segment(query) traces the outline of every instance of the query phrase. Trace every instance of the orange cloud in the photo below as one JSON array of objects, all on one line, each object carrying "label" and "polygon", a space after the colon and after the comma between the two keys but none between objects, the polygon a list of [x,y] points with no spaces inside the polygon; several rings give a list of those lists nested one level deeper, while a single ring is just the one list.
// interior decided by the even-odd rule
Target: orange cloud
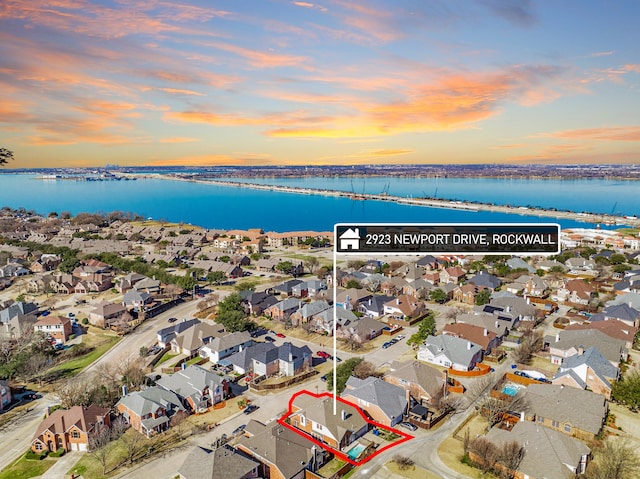
[{"label": "orange cloud", "polygon": [[260,68],[270,68],[283,67],[300,66],[309,62],[309,58],[302,56],[288,55],[269,52],[262,52],[222,42],[201,42],[203,45],[213,47],[220,50],[232,53],[246,60],[251,67]]},{"label": "orange cloud", "polygon": [[198,138],[182,137],[172,137],[170,138],[163,138],[159,141],[162,143],[184,143],[201,141],[202,140]]},{"label": "orange cloud", "polygon": [[180,95],[201,96],[205,96],[205,94],[192,90],[185,89],[169,88],[158,88],[158,90],[168,93],[173,94]]},{"label": "orange cloud", "polygon": [[609,141],[640,141],[640,126],[625,126],[623,127],[610,127],[592,128],[569,130],[543,135],[542,136],[557,138],[590,140]]}]

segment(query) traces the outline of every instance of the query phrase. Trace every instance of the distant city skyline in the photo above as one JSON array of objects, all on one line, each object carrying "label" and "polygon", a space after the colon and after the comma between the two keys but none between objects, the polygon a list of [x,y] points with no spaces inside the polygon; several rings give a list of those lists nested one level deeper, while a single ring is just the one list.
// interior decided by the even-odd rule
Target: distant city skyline
[{"label": "distant city skyline", "polygon": [[631,0],[615,2],[590,1],[432,0],[331,0],[319,2],[280,0],[209,0],[176,2],[157,0],[5,0],[0,5],[0,146],[16,153],[8,168],[102,166],[106,164],[139,165],[313,165],[384,163],[464,163],[545,164],[640,163],[640,36],[637,26],[640,4]]}]

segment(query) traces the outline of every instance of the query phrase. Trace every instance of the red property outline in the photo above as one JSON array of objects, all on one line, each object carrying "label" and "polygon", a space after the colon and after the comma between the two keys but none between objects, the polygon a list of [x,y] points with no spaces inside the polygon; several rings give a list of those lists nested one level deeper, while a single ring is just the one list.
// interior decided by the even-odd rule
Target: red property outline
[{"label": "red property outline", "polygon": [[360,407],[353,403],[336,396],[337,400],[356,409],[366,422],[378,428],[400,435],[403,438],[383,447],[372,454],[359,461],[354,461],[345,454],[312,437],[304,432],[287,423],[286,420],[293,412],[292,408],[294,399],[303,394],[309,395],[317,399],[324,397],[335,398],[332,394],[328,392],[317,394],[306,390],[302,390],[297,392],[290,398],[288,411],[276,421],[281,425],[309,440],[343,460],[355,466],[359,466],[364,464],[374,457],[390,448],[415,438],[414,436],[394,428],[379,423],[368,418],[363,412]]}]

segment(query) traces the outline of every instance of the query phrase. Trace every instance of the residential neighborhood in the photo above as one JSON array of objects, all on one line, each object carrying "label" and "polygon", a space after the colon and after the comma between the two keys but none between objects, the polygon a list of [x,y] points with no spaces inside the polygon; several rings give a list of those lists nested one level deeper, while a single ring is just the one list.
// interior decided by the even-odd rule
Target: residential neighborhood
[{"label": "residential neighborhood", "polygon": [[[13,227],[1,233],[2,276],[10,282],[0,293],[0,428],[16,423],[7,439],[23,448],[0,453],[1,467],[12,471],[16,461],[33,461],[47,467],[68,464],[64,473],[78,477],[137,477],[167,461],[161,477],[205,478],[335,478],[359,474],[365,462],[380,468],[405,459],[426,471],[438,470],[442,477],[476,477],[476,473],[494,474],[486,477],[576,478],[592,469],[602,445],[640,437],[638,385],[640,302],[634,285],[640,273],[636,248],[595,244],[589,231],[562,232],[571,243],[559,255],[509,258],[472,255],[412,255],[384,258],[348,256],[338,261],[334,272],[330,232],[268,233],[259,229],[226,231],[142,221],[42,218],[24,221],[12,210],[1,210],[0,219]],[[431,439],[439,445],[427,454],[412,446]],[[444,464],[436,469],[432,453]]]}]

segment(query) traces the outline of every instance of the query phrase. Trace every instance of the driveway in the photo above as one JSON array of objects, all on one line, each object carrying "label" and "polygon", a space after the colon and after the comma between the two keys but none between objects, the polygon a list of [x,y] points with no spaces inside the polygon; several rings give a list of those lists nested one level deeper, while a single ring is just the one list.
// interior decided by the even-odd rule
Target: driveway
[{"label": "driveway", "polygon": [[41,476],[38,476],[42,479],[58,479],[62,478],[67,477],[67,473],[81,458],[83,453],[76,451],[70,451],[63,456],[57,459],[56,464],[48,470]]}]

